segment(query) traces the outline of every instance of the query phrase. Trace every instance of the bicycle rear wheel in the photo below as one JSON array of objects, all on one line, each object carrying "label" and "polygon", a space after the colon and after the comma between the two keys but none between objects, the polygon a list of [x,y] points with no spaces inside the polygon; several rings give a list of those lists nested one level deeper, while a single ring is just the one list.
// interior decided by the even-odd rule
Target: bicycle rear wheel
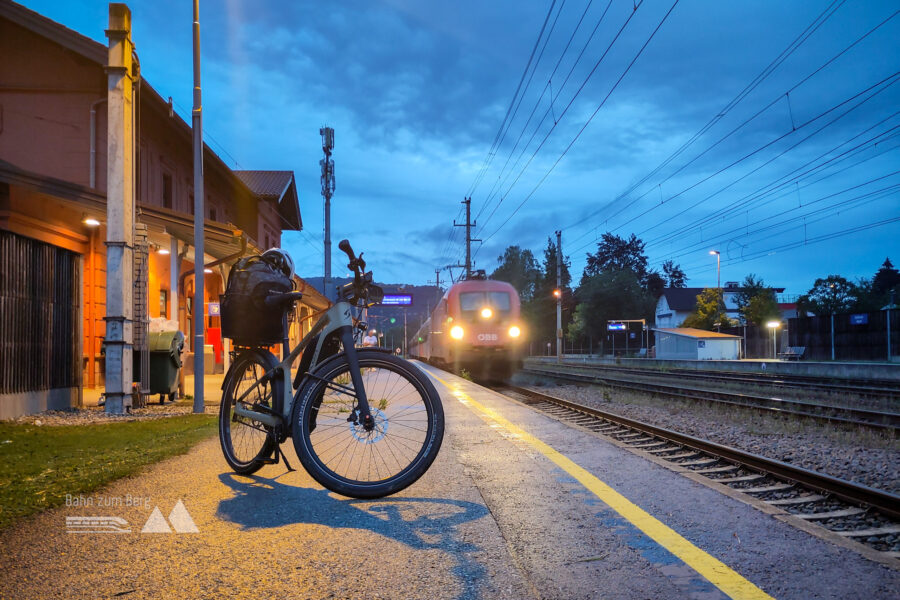
[{"label": "bicycle rear wheel", "polygon": [[230,368],[226,378],[220,407],[219,426],[219,435],[224,457],[229,465],[235,472],[247,475],[255,472],[265,464],[264,460],[271,456],[275,448],[275,442],[268,428],[260,422],[236,415],[234,411],[235,406],[240,404],[247,408],[261,406],[271,409],[275,406],[274,401],[278,393],[279,380],[261,380],[266,372],[274,369],[277,364],[275,357],[269,352],[264,350],[252,350],[241,353]]},{"label": "bicycle rear wheel", "polygon": [[443,438],[444,418],[440,397],[428,378],[409,362],[381,351],[361,349],[357,351],[366,394],[375,423],[375,428],[367,432],[353,415],[358,407],[345,353],[338,355],[319,368],[303,387],[292,413],[293,439],[298,457],[309,474],[325,487],[340,494],[356,498],[377,498],[398,492],[415,482],[430,466],[436,457]]}]

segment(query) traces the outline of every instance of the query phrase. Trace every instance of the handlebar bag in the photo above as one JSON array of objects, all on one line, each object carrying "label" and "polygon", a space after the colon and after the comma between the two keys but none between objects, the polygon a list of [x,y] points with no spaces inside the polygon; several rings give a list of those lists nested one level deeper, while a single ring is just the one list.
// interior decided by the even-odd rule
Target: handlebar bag
[{"label": "handlebar bag", "polygon": [[240,259],[232,268],[228,278],[225,293],[220,299],[222,335],[232,339],[237,346],[266,346],[280,343],[284,336],[283,321],[283,311],[265,306],[265,298],[271,294],[293,291],[293,283],[291,279],[260,256],[251,256]]}]

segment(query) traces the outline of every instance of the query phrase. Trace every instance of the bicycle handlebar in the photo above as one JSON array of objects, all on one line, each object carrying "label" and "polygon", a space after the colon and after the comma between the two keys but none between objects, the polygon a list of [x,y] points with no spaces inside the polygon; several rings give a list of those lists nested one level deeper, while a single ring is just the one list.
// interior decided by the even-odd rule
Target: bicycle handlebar
[{"label": "bicycle handlebar", "polygon": [[270,308],[275,308],[282,305],[302,299],[302,292],[287,292],[285,293],[276,293],[268,295],[264,300],[265,305]]}]

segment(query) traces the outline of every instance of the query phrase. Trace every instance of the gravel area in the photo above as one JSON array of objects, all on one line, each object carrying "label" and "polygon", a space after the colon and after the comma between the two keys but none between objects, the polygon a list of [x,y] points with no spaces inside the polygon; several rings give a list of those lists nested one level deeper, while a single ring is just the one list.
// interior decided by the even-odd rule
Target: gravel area
[{"label": "gravel area", "polygon": [[[158,419],[189,414],[193,413],[192,404],[151,405],[141,408],[133,408],[130,413],[123,415],[115,415],[107,414],[103,407],[90,407],[68,410],[54,410],[22,416],[5,422],[23,424],[30,424],[38,426],[87,425],[115,422]],[[205,409],[206,414],[218,414],[218,405],[206,404]]]},{"label": "gravel area", "polygon": [[747,410],[739,410],[658,398],[594,386],[539,384],[532,382],[523,386],[610,412],[723,444],[896,494],[900,493],[900,440],[869,431],[851,432],[808,421],[777,418]]}]

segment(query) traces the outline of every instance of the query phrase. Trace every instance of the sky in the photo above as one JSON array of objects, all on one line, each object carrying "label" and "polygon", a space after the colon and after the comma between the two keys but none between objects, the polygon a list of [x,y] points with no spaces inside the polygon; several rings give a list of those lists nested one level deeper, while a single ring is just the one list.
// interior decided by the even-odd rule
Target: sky
[{"label": "sky", "polygon": [[[887,256],[900,265],[900,12],[891,0],[759,1],[752,2],[621,0],[492,1],[350,0],[344,2],[200,0],[204,139],[231,168],[295,171],[305,231],[282,237],[302,277],[323,274],[323,207],[319,179],[322,125],[335,128],[336,191],[332,203],[333,274],[345,275],[337,241],[347,237],[365,256],[378,281],[422,284],[434,280],[436,269],[461,262],[465,254],[462,199],[472,197],[474,267],[492,271],[507,245],[530,249],[540,261],[548,241],[559,230],[576,282],[603,232],[643,239],[652,269],[671,259],[683,267],[693,288],[716,285],[716,249],[721,253],[721,281],[739,281],[752,272],[788,294],[804,294],[819,276],[871,277]],[[189,122],[192,101],[191,2],[158,0],[131,3],[134,39],[145,79]],[[24,5],[104,44],[108,3],[95,0],[25,0]]]}]

